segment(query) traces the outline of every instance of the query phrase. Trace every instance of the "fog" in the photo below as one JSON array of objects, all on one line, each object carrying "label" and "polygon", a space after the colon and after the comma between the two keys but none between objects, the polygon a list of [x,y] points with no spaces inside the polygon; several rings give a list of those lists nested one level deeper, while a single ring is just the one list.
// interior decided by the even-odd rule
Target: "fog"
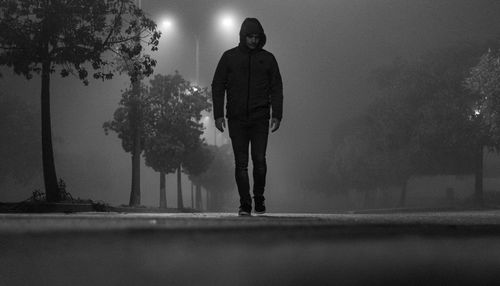
[{"label": "fog", "polygon": [[[390,63],[397,58],[413,60],[425,53],[454,44],[490,40],[500,37],[500,1],[443,0],[435,1],[363,0],[265,1],[178,0],[174,1],[142,0],[142,7],[159,23],[168,16],[174,19],[173,29],[163,33],[158,52],[152,54],[158,61],[155,73],[170,74],[177,70],[187,79],[195,82],[195,37],[199,39],[200,55],[200,85],[209,86],[217,63],[223,52],[237,44],[239,27],[244,17],[254,17],[260,20],[267,36],[266,49],[276,56],[284,83],[284,108],[282,125],[278,132],[270,134],[267,156],[268,170],[266,192],[269,211],[284,211],[325,212],[359,207],[355,197],[327,196],[336,192],[325,185],[320,191],[308,189],[305,184],[331,155],[332,130],[338,123],[361,112],[379,91],[370,79],[372,70]],[[124,152],[116,134],[105,135],[101,124],[111,119],[120,99],[121,91],[128,87],[128,79],[120,75],[109,81],[91,81],[88,87],[75,78],[60,78],[54,73],[51,89],[51,109],[57,176],[64,179],[73,197],[89,198],[114,205],[127,204],[130,195],[131,163],[130,154]],[[19,98],[33,106],[35,112],[39,112],[40,79],[36,76],[28,81],[2,66],[0,84],[0,96]],[[472,178],[464,177],[456,181],[453,177],[412,179],[408,191],[442,189],[451,183],[463,195],[474,193]],[[18,201],[28,198],[34,189],[44,189],[40,174],[21,184],[9,178],[1,182],[0,201]],[[159,175],[143,164],[141,168],[141,197],[143,206],[158,206],[159,192]],[[237,16],[235,33],[229,37],[216,30],[214,18],[225,10]],[[167,205],[175,208],[175,176],[171,173],[167,178]],[[191,206],[190,185],[187,177],[183,177],[184,205]],[[496,157],[489,155],[486,164],[487,172],[496,168]],[[213,122],[205,132],[207,143],[213,144]],[[237,209],[237,193],[235,188],[233,199],[235,204],[224,206],[228,210]],[[485,188],[495,188],[496,179],[492,178],[485,181]],[[227,131],[218,137],[218,143],[229,142]],[[41,147],[40,160],[32,162],[41,168]]]}]

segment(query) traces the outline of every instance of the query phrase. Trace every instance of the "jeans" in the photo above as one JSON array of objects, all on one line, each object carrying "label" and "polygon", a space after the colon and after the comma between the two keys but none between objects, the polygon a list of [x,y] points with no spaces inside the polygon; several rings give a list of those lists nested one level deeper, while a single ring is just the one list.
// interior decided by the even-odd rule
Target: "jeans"
[{"label": "jeans", "polygon": [[249,145],[251,146],[251,154],[253,165],[253,174],[254,184],[253,188],[254,200],[257,202],[264,202],[264,192],[267,169],[265,153],[267,147],[269,128],[269,120],[265,119],[256,121],[251,121],[235,119],[228,119],[228,125],[229,133],[232,143],[235,160],[235,177],[240,198],[240,205],[243,207],[251,207],[252,201],[250,194],[250,190],[248,173]]}]

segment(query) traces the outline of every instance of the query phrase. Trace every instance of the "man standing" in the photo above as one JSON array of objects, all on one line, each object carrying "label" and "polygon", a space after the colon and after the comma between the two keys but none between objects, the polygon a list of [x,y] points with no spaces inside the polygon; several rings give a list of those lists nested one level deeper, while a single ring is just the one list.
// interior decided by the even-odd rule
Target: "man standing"
[{"label": "man standing", "polygon": [[227,51],[222,55],[215,72],[212,84],[213,104],[214,115],[216,128],[222,132],[226,126],[224,116],[224,99],[227,94],[226,116],[235,159],[235,177],[240,198],[240,206],[238,214],[242,216],[250,216],[252,208],[248,172],[249,144],[251,147],[251,154],[253,165],[253,174],[254,182],[253,191],[256,214],[264,214],[266,210],[264,202],[264,192],[267,168],[265,157],[270,124],[272,132],[278,130],[282,117],[283,94],[282,81],[277,62],[273,54],[263,49],[266,42],[266,36],[260,22],[254,18],[246,18],[242,24],[239,35],[240,41],[238,46]]}]

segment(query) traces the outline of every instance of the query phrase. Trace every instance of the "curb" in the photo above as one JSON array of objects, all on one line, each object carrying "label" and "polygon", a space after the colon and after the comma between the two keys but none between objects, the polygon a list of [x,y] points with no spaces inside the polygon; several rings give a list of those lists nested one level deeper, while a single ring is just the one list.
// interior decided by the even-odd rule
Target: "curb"
[{"label": "curb", "polygon": [[84,212],[103,211],[104,206],[100,204],[90,203],[57,203],[35,202],[21,202],[19,203],[0,203],[0,213],[65,213]]},{"label": "curb", "polygon": [[197,213],[201,212],[195,209],[187,208],[182,209],[168,208],[139,207],[121,206],[115,207],[100,203],[88,202],[90,203],[58,203],[34,202],[26,201],[28,202],[10,203],[4,203],[0,202],[0,213],[67,213],[90,212],[106,212],[129,213]]},{"label": "curb", "polygon": [[414,213],[437,212],[445,212],[468,211],[480,211],[495,210],[499,210],[500,206],[496,205],[486,205],[482,207],[447,207],[435,208],[437,207],[431,208],[430,207],[424,208],[395,208],[377,209],[355,210],[350,211],[346,211],[346,213],[353,214],[379,214],[402,213]]}]

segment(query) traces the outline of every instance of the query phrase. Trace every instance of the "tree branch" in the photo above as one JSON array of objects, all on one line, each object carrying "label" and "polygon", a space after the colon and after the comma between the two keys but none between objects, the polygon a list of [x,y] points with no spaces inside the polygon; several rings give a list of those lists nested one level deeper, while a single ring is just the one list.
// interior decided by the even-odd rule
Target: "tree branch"
[{"label": "tree branch", "polygon": [[115,30],[115,22],[117,18],[122,16],[123,14],[124,6],[125,6],[124,2],[121,3],[120,12],[115,17],[113,21],[113,24],[108,35],[103,43],[103,46],[107,46],[111,37]]}]

